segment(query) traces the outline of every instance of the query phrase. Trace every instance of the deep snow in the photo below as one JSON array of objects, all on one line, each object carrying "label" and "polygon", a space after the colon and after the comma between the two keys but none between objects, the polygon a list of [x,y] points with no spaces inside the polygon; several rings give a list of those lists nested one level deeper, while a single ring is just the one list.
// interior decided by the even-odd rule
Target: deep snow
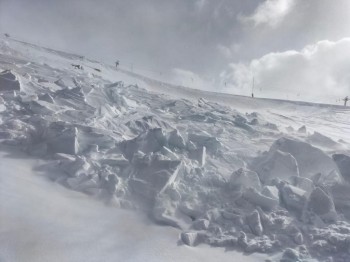
[{"label": "deep snow", "polygon": [[[7,236],[4,242],[3,256],[17,255],[17,261],[23,261],[22,255],[31,254],[34,259],[46,250],[46,243],[56,241],[62,243],[60,255],[73,260],[81,252],[93,261],[113,258],[123,253],[130,261],[147,260],[154,261],[155,249],[172,247],[173,252],[163,254],[162,260],[178,261],[180,256],[209,261],[222,255],[222,260],[245,254],[265,253],[274,261],[305,261],[313,258],[322,261],[346,261],[350,259],[350,214],[349,157],[350,111],[346,107],[267,99],[261,99],[206,92],[167,84],[122,69],[117,69],[82,57],[7,39],[0,41],[0,78],[0,135],[1,143],[21,150],[35,159],[42,159],[33,173],[24,180],[13,167],[17,162],[28,171],[34,160],[2,158],[1,176],[8,174],[2,186],[1,216]],[[28,240],[17,242],[23,231],[39,227],[47,230],[35,243],[38,249]],[[35,206],[23,210],[19,207],[42,198],[44,207],[31,214]],[[67,248],[66,234],[76,229],[78,233],[73,244]],[[14,219],[29,215],[30,223],[21,230],[22,222],[13,224]],[[147,216],[153,223],[170,226],[166,228],[147,224],[140,217]],[[143,244],[135,247],[135,240],[129,234],[145,239]],[[97,237],[102,244],[94,249],[87,248]],[[113,216],[123,219],[127,216],[127,222],[114,224]],[[52,210],[48,205],[57,198],[58,209]],[[262,258],[251,255],[244,258],[259,262]],[[211,249],[207,245],[225,247],[229,252],[224,253],[222,248]],[[62,222],[54,212],[63,212],[66,207]],[[178,241],[183,244],[197,248],[176,247]],[[132,214],[112,207],[134,210]],[[35,173],[46,173],[44,177],[35,177]],[[41,184],[38,188],[31,188],[33,182]],[[104,224],[96,229],[95,220]],[[122,246],[123,238],[128,244],[128,248]],[[80,223],[72,223],[78,215]],[[56,229],[50,231],[48,224]],[[5,173],[5,168],[14,170]],[[16,184],[21,190],[13,189]],[[50,213],[39,212],[48,209]],[[106,248],[111,252],[101,252]],[[70,199],[69,204],[61,206]]]}]

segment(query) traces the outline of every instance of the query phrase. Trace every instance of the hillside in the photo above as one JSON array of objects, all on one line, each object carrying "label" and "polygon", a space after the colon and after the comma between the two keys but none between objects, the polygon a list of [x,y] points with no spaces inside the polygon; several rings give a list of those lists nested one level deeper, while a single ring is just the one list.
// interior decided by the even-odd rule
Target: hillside
[{"label": "hillside", "polygon": [[[16,218],[23,229],[35,232],[42,224],[46,234],[54,234],[57,242],[65,241],[66,236],[50,232],[44,223],[56,223],[52,216],[31,216],[32,208],[22,210],[21,205],[35,204],[21,198],[25,195],[39,202],[43,197],[43,205],[49,206],[52,191],[53,204],[58,203],[58,211],[47,207],[33,209],[45,213],[47,208],[55,216],[64,216],[64,206],[61,201],[67,201],[67,216],[80,220],[88,227],[93,222],[86,219],[89,213],[74,211],[74,205],[81,205],[104,212],[102,227],[107,231],[111,227],[128,239],[127,234],[139,234],[133,231],[125,232],[105,217],[114,216],[113,210],[126,209],[148,219],[155,225],[145,227],[149,231],[146,240],[156,234],[154,245],[165,248],[172,243],[183,257],[191,257],[196,261],[217,257],[228,261],[232,254],[239,257],[244,253],[253,261],[259,261],[257,253],[276,261],[331,261],[349,261],[350,204],[350,109],[339,106],[247,97],[201,91],[158,81],[123,68],[118,69],[83,57],[8,39],[0,39],[0,148],[5,152],[0,160],[2,185],[0,202],[2,227],[8,238],[0,240],[6,248],[0,250],[0,257],[8,261],[22,261],[28,253],[32,257],[28,261],[38,261],[30,246],[32,239],[23,240],[21,251],[16,251],[8,239],[18,242],[19,230],[11,220]],[[113,249],[113,235],[99,232],[102,243],[95,251],[98,255],[101,249]],[[140,255],[127,261],[154,260],[154,252],[143,244]],[[161,227],[156,225],[167,225],[166,245],[162,246],[162,237],[157,235]],[[46,239],[39,234],[34,244],[38,250],[45,249]],[[109,261],[131,247],[120,248],[104,259]],[[92,242],[96,232],[92,230],[91,235],[87,232],[80,237]],[[70,262],[81,255],[68,248]],[[174,254],[165,254],[163,260],[180,261]],[[28,217],[39,222],[26,224],[19,217]],[[77,226],[66,219],[67,227],[73,230]],[[140,232],[143,228],[135,218],[135,226]],[[83,245],[78,250],[83,253],[89,248]],[[93,220],[100,220],[93,210]],[[79,236],[75,236],[73,243],[79,243]],[[58,244],[64,254],[64,245]],[[188,250],[184,245],[196,247]],[[221,247],[208,250],[208,246]],[[101,254],[94,257],[100,261]],[[231,251],[226,254],[221,248]],[[131,221],[127,226],[133,228]]]}]

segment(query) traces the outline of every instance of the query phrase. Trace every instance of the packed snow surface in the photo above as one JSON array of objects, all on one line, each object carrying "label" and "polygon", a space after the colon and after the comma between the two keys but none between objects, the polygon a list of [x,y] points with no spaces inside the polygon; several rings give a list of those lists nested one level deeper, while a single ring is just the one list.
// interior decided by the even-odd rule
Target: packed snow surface
[{"label": "packed snow surface", "polygon": [[[211,250],[219,250],[217,258],[227,259],[220,248],[208,249],[203,247],[223,247],[237,257],[237,251],[250,255],[243,259],[260,260],[253,253],[269,254],[270,261],[350,261],[350,110],[345,107],[278,100],[258,99],[201,91],[163,83],[122,69],[118,69],[81,57],[7,39],[0,42],[0,140],[2,145],[20,150],[41,163],[35,169],[45,174],[47,186],[56,185],[55,189],[45,191],[39,190],[37,194],[45,193],[45,199],[57,199],[61,192],[67,202],[67,189],[78,195],[86,195],[80,205],[87,205],[87,198],[92,200],[91,207],[111,217],[111,210],[127,209],[136,214],[144,213],[154,224],[167,225],[180,254],[187,252],[183,245],[196,247],[187,256],[199,258],[198,254],[209,254],[204,259],[214,258]],[[146,225],[149,240],[166,249],[169,241],[162,245],[160,238],[153,237],[161,227]],[[11,214],[5,214],[4,209],[9,207],[1,201],[2,228],[16,228],[15,224],[6,222]],[[23,182],[17,173],[30,171],[15,169],[16,173],[7,171],[8,189],[18,180]],[[110,232],[100,232],[99,241],[113,241]],[[109,226],[125,234],[122,227],[111,224],[104,216],[103,221]],[[32,197],[33,191],[24,186],[19,191]],[[53,223],[52,218],[44,217],[40,223]],[[13,249],[10,235],[5,250]],[[16,163],[24,166],[27,160],[17,159]],[[154,261],[145,250],[145,260]],[[17,197],[13,187],[9,197]],[[26,181],[39,179],[27,175]],[[67,216],[75,216],[74,212],[67,211]],[[11,262],[9,252],[2,250]],[[169,255],[168,260],[180,260]],[[8,162],[2,154],[1,162]],[[0,172],[3,178],[5,172],[3,167]],[[129,234],[137,234],[134,228]],[[128,223],[138,222],[132,218]]]}]

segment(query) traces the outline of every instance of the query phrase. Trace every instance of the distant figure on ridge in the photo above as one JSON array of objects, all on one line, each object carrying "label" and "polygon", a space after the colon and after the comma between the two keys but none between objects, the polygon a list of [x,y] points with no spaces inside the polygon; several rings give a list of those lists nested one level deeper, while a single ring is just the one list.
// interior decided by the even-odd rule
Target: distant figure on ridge
[{"label": "distant figure on ridge", "polygon": [[254,98],[254,93],[253,94],[252,92],[251,97]]},{"label": "distant figure on ridge", "polygon": [[349,99],[347,95],[343,100],[344,102],[344,106],[347,106],[347,103]]},{"label": "distant figure on ridge", "polygon": [[119,65],[119,60],[118,59],[115,63],[116,65],[117,70]]},{"label": "distant figure on ridge", "polygon": [[7,33],[6,33],[3,35],[7,38],[9,38],[11,36]]}]

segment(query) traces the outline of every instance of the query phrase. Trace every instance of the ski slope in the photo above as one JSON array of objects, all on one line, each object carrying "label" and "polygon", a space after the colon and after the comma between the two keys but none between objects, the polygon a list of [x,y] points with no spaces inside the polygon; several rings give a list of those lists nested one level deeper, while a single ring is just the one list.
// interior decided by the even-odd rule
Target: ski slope
[{"label": "ski slope", "polygon": [[332,261],[349,261],[350,177],[350,110],[341,106],[245,97],[204,91],[164,83],[125,69],[119,69],[76,55],[57,51],[10,39],[0,39],[0,140],[1,144],[0,173],[1,184],[0,197],[1,239],[0,258],[5,261],[212,261],[231,261],[234,257],[238,261]]}]

